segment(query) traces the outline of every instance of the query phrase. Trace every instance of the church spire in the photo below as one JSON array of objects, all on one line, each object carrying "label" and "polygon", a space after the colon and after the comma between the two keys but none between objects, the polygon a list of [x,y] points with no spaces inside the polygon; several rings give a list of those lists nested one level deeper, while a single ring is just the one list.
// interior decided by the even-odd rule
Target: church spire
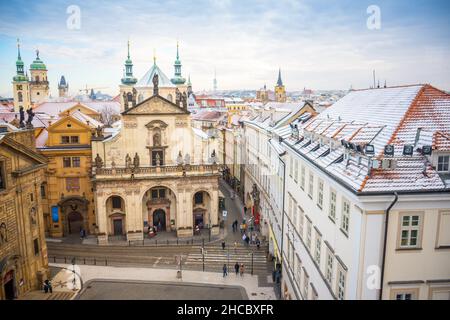
[{"label": "church spire", "polygon": [[17,46],[18,54],[16,64],[16,76],[14,76],[14,81],[23,81],[27,80],[24,71],[24,63],[21,58],[20,47],[20,42],[18,38],[17,41]]},{"label": "church spire", "polygon": [[279,68],[278,80],[277,81],[277,86],[281,86],[279,87],[283,86],[283,85],[281,77],[281,69]]},{"label": "church spire", "polygon": [[177,40],[176,59],[174,63],[174,76],[171,80],[172,83],[176,85],[183,85],[186,81],[186,79],[182,77],[181,70],[182,65],[180,60],[179,57],[179,44]]},{"label": "church spire", "polygon": [[124,76],[121,80],[122,84],[127,85],[133,85],[137,83],[137,79],[133,77],[133,65],[132,61],[130,57],[130,42],[128,39],[127,44],[127,60],[125,61]]}]

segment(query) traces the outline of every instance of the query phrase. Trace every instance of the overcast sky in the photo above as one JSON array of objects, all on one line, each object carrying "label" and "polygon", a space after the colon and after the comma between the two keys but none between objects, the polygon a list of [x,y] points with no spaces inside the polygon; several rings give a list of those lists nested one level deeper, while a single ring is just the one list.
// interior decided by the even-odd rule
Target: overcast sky
[{"label": "overcast sky", "polygon": [[[22,58],[28,68],[34,58],[36,48],[40,49],[40,58],[47,64],[52,95],[57,94],[56,81],[64,74],[73,93],[84,87],[104,87],[101,91],[116,95],[123,71],[127,39],[131,40],[131,55],[134,65],[134,74],[138,79],[152,66],[154,49],[157,63],[168,76],[172,78],[176,49],[176,41],[179,40],[183,76],[190,74],[194,90],[212,89],[215,68],[219,89],[258,89],[265,84],[272,89],[276,81],[279,66],[287,91],[305,88],[324,89],[366,88],[372,84],[372,70],[375,69],[382,84],[386,78],[388,85],[428,83],[445,90],[450,90],[450,1],[376,0],[341,0],[337,1],[307,0],[269,0],[129,1],[44,1],[0,1],[0,96],[10,96],[12,91],[11,81],[15,73],[15,63],[17,55],[16,38],[21,40]],[[381,14],[380,29],[369,29],[367,8],[371,5],[378,5]],[[71,15],[66,11],[71,4],[80,8],[80,29],[71,29],[66,26]]]}]

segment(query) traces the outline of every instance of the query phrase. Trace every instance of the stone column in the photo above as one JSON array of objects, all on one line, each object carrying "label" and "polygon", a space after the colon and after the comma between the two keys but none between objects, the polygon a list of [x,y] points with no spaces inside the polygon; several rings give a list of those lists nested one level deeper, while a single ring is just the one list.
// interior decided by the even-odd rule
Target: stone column
[{"label": "stone column", "polygon": [[102,245],[106,245],[108,242],[107,214],[106,209],[106,199],[98,193],[97,192],[96,199],[96,224],[97,222],[98,231],[97,236],[98,244]]},{"label": "stone column", "polygon": [[218,235],[220,231],[218,224],[218,213],[219,215],[218,208],[218,198],[219,194],[217,189],[215,189],[211,192],[211,196],[210,217],[210,222],[212,227],[211,230],[211,234],[214,235]]}]

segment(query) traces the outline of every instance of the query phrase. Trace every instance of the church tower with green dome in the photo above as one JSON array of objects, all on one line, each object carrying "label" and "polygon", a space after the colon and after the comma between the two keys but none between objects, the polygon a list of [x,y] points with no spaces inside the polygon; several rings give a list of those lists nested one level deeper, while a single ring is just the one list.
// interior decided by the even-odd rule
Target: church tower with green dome
[{"label": "church tower with green dome", "polygon": [[34,103],[38,103],[46,101],[49,96],[49,84],[47,76],[47,68],[39,56],[39,50],[36,50],[36,58],[30,66],[30,77],[31,75],[30,83],[31,101]]},{"label": "church tower with green dome", "polygon": [[130,57],[130,43],[129,40],[127,45],[128,47],[128,51],[127,60],[125,61],[125,65],[124,76],[121,80],[121,83],[125,85],[131,85],[131,86],[136,84],[137,80],[134,76],[133,78],[133,65],[132,61]]},{"label": "church tower with green dome", "polygon": [[14,112],[19,112],[21,106],[25,110],[29,109],[31,105],[30,90],[30,85],[28,77],[24,69],[24,63],[21,58],[20,49],[20,44],[18,39],[17,41],[18,55],[16,63],[16,74],[13,78],[13,86],[14,108]]},{"label": "church tower with green dome", "polygon": [[127,43],[127,58],[124,65],[123,77],[119,86],[121,106],[121,112],[136,104],[137,97],[136,96],[136,91],[134,88],[138,80],[133,76],[133,63],[130,56],[130,40]]},{"label": "church tower with green dome", "polygon": [[182,77],[181,70],[182,65],[180,60],[179,57],[179,46],[177,41],[177,46],[176,59],[174,63],[174,77],[170,80],[173,84],[178,86],[182,86],[185,84],[186,80],[186,79]]}]

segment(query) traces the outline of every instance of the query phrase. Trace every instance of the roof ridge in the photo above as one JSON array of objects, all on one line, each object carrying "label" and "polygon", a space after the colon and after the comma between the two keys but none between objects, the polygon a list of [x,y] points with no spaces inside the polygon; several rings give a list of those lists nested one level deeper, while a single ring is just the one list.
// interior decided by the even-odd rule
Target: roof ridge
[{"label": "roof ridge", "polygon": [[426,86],[430,84],[423,84],[419,83],[417,84],[400,85],[394,86],[385,87],[375,88],[370,88],[354,89],[350,90],[353,91],[365,91],[374,90],[387,89],[398,88],[402,88],[418,86]]},{"label": "roof ridge", "polygon": [[417,104],[419,100],[419,99],[427,87],[427,86],[424,85],[418,92],[412,102],[409,106],[407,110],[404,114],[402,118],[389,139],[387,144],[391,144],[395,139],[400,129],[403,125],[409,115]]}]

